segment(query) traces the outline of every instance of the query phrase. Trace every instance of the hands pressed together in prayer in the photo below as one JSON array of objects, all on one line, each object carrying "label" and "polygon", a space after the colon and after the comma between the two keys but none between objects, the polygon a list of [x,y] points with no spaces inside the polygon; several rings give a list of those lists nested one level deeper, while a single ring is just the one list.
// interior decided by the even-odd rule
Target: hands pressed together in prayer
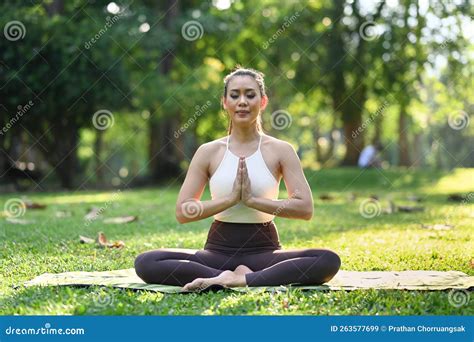
[{"label": "hands pressed together in prayer", "polygon": [[230,195],[230,199],[232,206],[240,202],[249,207],[252,207],[253,202],[253,198],[251,190],[251,183],[249,178],[248,171],[246,164],[245,158],[241,157],[239,160],[239,166],[238,164],[237,174],[233,186],[232,192]]}]

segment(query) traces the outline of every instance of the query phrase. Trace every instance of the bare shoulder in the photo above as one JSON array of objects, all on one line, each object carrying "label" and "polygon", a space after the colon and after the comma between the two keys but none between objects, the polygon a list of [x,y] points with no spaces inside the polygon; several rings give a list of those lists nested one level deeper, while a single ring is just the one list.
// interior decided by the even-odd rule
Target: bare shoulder
[{"label": "bare shoulder", "polygon": [[293,155],[295,154],[295,150],[293,146],[289,142],[267,135],[265,135],[263,140],[262,141],[262,147],[269,151],[281,156],[283,158],[290,156],[288,155]]},{"label": "bare shoulder", "polygon": [[223,137],[203,144],[198,148],[198,152],[203,155],[211,155],[214,153],[218,153],[223,147],[225,150],[226,144],[226,137]]},{"label": "bare shoulder", "polygon": [[216,169],[216,158],[222,158],[225,152],[226,148],[226,136],[203,144],[199,147],[195,154],[193,158],[197,164],[201,165],[207,171],[208,175],[212,174],[212,170]]}]

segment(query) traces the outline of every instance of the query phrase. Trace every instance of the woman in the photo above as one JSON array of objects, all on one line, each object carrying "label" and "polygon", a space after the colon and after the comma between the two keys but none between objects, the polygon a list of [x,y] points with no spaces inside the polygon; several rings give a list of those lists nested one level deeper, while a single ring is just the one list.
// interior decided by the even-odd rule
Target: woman
[{"label": "woman", "polygon": [[[266,286],[294,284],[317,285],[329,281],[338,272],[341,261],[337,254],[326,249],[281,250],[277,229],[272,220],[276,216],[296,219],[311,220],[313,213],[313,201],[311,191],[303,173],[298,156],[290,144],[264,134],[261,125],[261,114],[268,102],[265,90],[263,74],[252,69],[239,68],[225,77],[222,103],[230,118],[229,136],[201,145],[192,160],[177,200],[176,216],[180,224],[204,219],[213,215],[215,219],[212,224],[203,250],[175,249],[163,249],[146,252],[136,257],[135,266],[137,275],[148,283],[184,286],[183,291],[203,290],[209,287]],[[285,183],[290,198],[284,200],[278,199],[279,183],[282,177]],[[212,200],[199,201],[208,181]]]}]

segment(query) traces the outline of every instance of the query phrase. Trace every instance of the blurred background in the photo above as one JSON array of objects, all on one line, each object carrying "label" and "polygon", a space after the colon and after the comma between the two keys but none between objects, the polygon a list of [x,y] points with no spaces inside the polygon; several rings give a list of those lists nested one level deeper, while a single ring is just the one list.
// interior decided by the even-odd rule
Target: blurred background
[{"label": "blurred background", "polygon": [[470,119],[473,111],[474,11],[469,1],[394,0],[386,1],[339,0],[325,1],[254,1],[224,0],[202,1],[169,0],[165,1],[132,0],[124,1],[33,0],[29,1],[1,1],[0,14],[0,192],[130,187],[181,181],[198,145],[227,134],[228,120],[220,105],[224,76],[238,64],[260,70],[265,74],[270,103],[263,115],[264,132],[293,143],[307,171],[357,166],[361,151],[369,145],[379,147],[379,168],[448,169],[474,167],[474,129]]}]

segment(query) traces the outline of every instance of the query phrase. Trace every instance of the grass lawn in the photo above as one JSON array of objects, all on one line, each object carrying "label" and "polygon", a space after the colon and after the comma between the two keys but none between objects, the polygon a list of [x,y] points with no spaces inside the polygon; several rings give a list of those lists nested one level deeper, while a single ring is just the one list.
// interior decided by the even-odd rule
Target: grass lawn
[{"label": "grass lawn", "polygon": [[[5,315],[87,315],[103,314],[124,315],[248,315],[358,315],[414,315],[425,314],[448,315],[474,315],[474,294],[467,304],[457,308],[449,303],[447,291],[363,291],[303,292],[295,289],[287,293],[236,293],[229,291],[215,293],[183,295],[105,288],[78,288],[68,287],[26,288],[19,286],[25,281],[46,272],[87,271],[101,271],[133,267],[134,256],[144,251],[163,247],[186,248],[202,248],[212,218],[182,226],[175,221],[174,210],[179,184],[173,183],[167,186],[129,191],[50,193],[26,193],[28,199],[48,205],[45,210],[28,209],[22,219],[35,221],[24,225],[8,223],[4,218],[0,218],[0,314]],[[380,170],[334,169],[306,173],[315,197],[315,214],[311,222],[276,218],[283,248],[328,248],[338,252],[342,259],[342,269],[363,271],[376,270],[458,270],[474,276],[471,261],[474,257],[472,193],[474,189],[474,169],[457,169],[452,171],[406,170]],[[388,207],[389,198],[399,205],[424,205],[425,212],[384,214],[371,218],[364,218],[359,211],[360,203],[371,195],[378,195],[382,208]],[[101,217],[139,215],[139,221],[122,225],[106,225],[99,220],[86,225],[83,217],[90,206],[106,208]],[[110,240],[123,240],[126,245],[123,249],[99,249],[93,245],[79,244],[79,235],[95,237],[98,231],[103,231]],[[451,193],[471,194],[467,203],[449,202],[446,196]],[[420,224],[430,225],[447,223],[455,226],[452,230],[423,229]],[[21,198],[24,194],[0,194],[0,210],[10,198]],[[62,210],[73,212],[71,217],[58,218],[55,213]],[[409,202],[408,195],[417,195],[424,200],[420,203]],[[319,199],[320,194],[329,194],[335,198],[329,201]],[[354,192],[358,197],[352,202],[347,198]],[[281,197],[287,196],[282,185]]]}]

